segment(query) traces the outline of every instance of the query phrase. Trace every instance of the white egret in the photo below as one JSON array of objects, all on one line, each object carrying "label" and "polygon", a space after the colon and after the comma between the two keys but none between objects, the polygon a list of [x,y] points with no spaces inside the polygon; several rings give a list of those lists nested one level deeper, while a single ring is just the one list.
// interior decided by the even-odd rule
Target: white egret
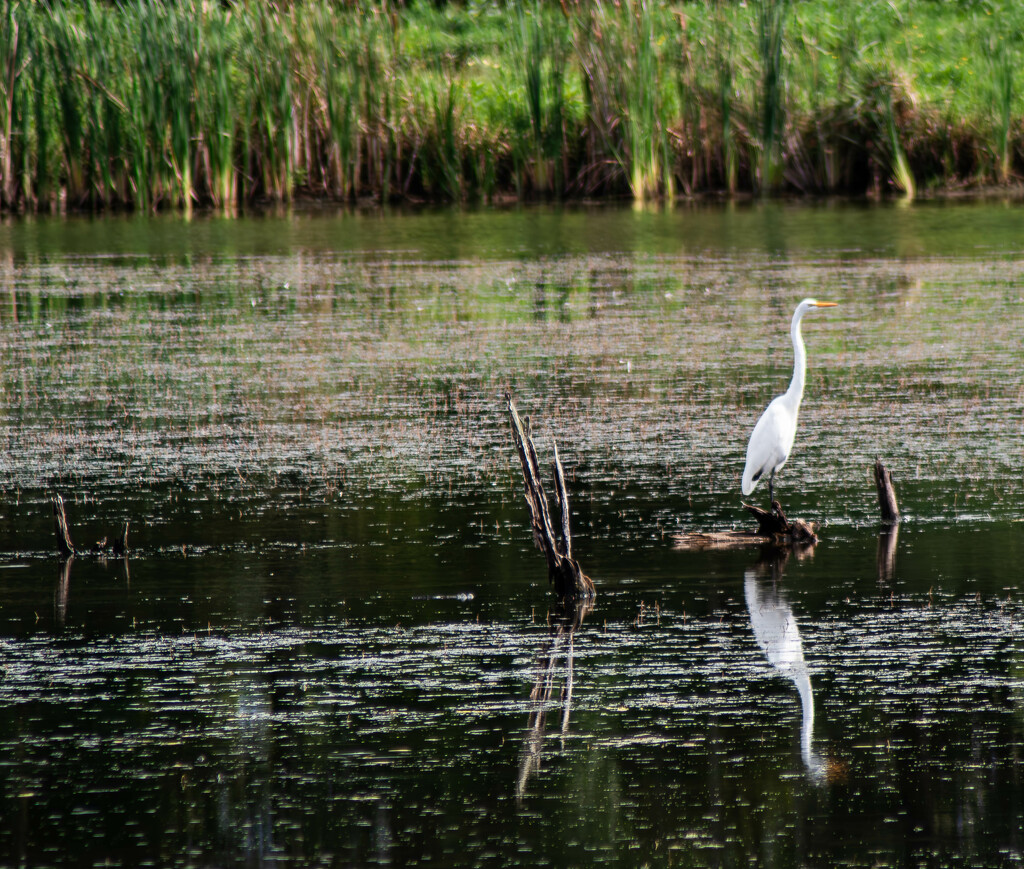
[{"label": "white egret", "polygon": [[806,370],[806,351],[801,332],[801,320],[807,312],[815,308],[836,306],[836,302],[824,302],[808,298],[800,302],[794,313],[791,324],[791,336],[795,357],[793,376],[788,389],[771,402],[756,423],[748,445],[741,487],[744,496],[750,495],[763,475],[768,473],[769,495],[769,505],[773,502],[773,480],[775,472],[782,468],[789,456],[795,437],[799,407],[803,394]]}]

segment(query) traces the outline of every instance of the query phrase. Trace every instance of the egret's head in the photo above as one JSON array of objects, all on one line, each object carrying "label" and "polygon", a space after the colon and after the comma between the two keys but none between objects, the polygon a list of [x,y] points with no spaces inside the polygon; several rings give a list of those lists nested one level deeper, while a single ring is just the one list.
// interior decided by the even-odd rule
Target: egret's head
[{"label": "egret's head", "polygon": [[807,298],[799,303],[794,314],[794,320],[800,320],[807,312],[816,308],[835,307],[837,303],[829,301],[821,301],[811,298]]}]

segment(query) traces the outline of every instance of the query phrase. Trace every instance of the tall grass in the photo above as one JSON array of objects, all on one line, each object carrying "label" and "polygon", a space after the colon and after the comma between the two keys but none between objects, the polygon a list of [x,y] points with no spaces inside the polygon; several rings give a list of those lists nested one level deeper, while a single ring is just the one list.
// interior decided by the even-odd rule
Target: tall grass
[{"label": "tall grass", "polygon": [[657,37],[655,5],[652,0],[634,0],[616,4],[597,1],[575,21],[573,39],[588,97],[588,114],[596,151],[604,154],[620,171],[634,199],[640,201],[672,195],[674,190],[672,158],[669,146],[670,120],[662,87],[664,64]]},{"label": "tall grass", "polygon": [[877,88],[877,108],[887,150],[892,181],[896,188],[904,193],[909,200],[916,196],[916,182],[901,139],[900,126],[897,122],[897,101],[894,85],[889,82],[881,82]]},{"label": "tall grass", "polygon": [[990,82],[993,123],[993,147],[999,182],[1005,183],[1011,174],[1012,154],[1011,134],[1013,123],[1013,113],[1016,96],[1015,74],[1021,59],[1020,45],[1023,36],[1024,18],[1017,4],[1008,7],[998,8],[999,15],[993,15],[990,9],[978,28],[981,38],[981,47],[988,60],[987,71]]},{"label": "tall grass", "polygon": [[355,166],[358,149],[358,109],[360,86],[360,66],[357,61],[358,31],[355,23],[347,20],[337,21],[330,6],[319,2],[310,10],[314,42],[311,54],[315,62],[309,78],[309,86],[318,110],[324,146],[316,174],[321,190],[348,198],[355,195]]},{"label": "tall grass", "polygon": [[560,12],[552,12],[539,0],[531,3],[511,4],[507,12],[514,66],[522,88],[523,123],[512,122],[517,134],[511,148],[516,167],[517,189],[522,190],[529,184],[537,193],[562,192],[565,185],[566,168],[569,160],[566,137],[569,112],[566,103],[567,69],[569,55],[570,35],[568,17]]},{"label": "tall grass", "polygon": [[714,37],[712,43],[714,47],[714,68],[718,70],[717,91],[717,101],[720,114],[721,134],[721,158],[724,183],[729,193],[733,193],[737,190],[738,176],[738,156],[735,137],[733,114],[734,90],[734,58],[735,37],[729,21],[724,15],[724,0],[717,0],[714,5]]},{"label": "tall grass", "polygon": [[759,158],[758,181],[762,192],[775,190],[781,181],[782,175],[781,148],[785,115],[784,92],[783,46],[785,35],[789,0],[757,0],[757,43],[760,66],[760,95]]},{"label": "tall grass", "polygon": [[627,73],[626,110],[626,152],[628,156],[630,187],[635,200],[643,201],[652,198],[671,198],[674,193],[674,183],[668,139],[669,122],[660,88],[663,64],[659,53],[654,14],[652,10],[653,0],[640,0],[630,12],[634,29],[634,74]]},{"label": "tall grass", "polygon": [[214,208],[229,213],[248,202],[287,201],[297,193],[346,199],[416,197],[459,200],[510,192],[517,196],[629,195],[638,201],[672,198],[680,184],[686,192],[872,192],[874,174],[886,178],[886,189],[916,195],[922,185],[1014,183],[1022,168],[1021,42],[1024,14],[1013,3],[924,4],[910,0],[818,0],[812,5],[780,0],[697,0],[674,8],[648,0],[529,0],[521,4],[442,5],[298,0],[224,5],[203,0],[0,0],[0,208]]},{"label": "tall grass", "polygon": [[205,165],[206,187],[210,201],[214,208],[223,213],[231,213],[236,209],[238,197],[238,175],[235,169],[235,154],[238,137],[238,121],[233,110],[233,82],[237,75],[237,60],[232,28],[225,16],[216,12],[204,12],[203,25],[200,29],[200,41],[196,65],[198,78],[208,84],[197,93],[197,111],[200,139],[197,146],[201,161]]},{"label": "tall grass", "polygon": [[247,163],[245,175],[250,182],[246,193],[251,196],[259,192],[273,199],[281,201],[289,199],[292,192],[292,134],[293,114],[290,43],[283,29],[279,14],[273,6],[254,3],[252,14],[244,17],[241,33],[241,51],[243,66],[247,73],[243,89],[243,106],[248,123],[243,124]]},{"label": "tall grass", "polygon": [[463,101],[462,89],[453,62],[449,60],[438,64],[435,75],[423,80],[421,97],[426,101],[422,111],[427,123],[424,130],[421,151],[423,155],[423,186],[426,193],[437,199],[458,201],[462,198],[464,178],[463,165],[464,148],[461,139],[463,127],[461,120]]},{"label": "tall grass", "polygon": [[2,19],[0,19],[0,180],[0,202],[7,204],[13,200],[13,178],[12,171],[14,163],[11,147],[14,130],[15,108],[14,104],[17,82],[22,65],[19,50],[22,23],[16,15],[16,5],[9,0],[5,0]]}]

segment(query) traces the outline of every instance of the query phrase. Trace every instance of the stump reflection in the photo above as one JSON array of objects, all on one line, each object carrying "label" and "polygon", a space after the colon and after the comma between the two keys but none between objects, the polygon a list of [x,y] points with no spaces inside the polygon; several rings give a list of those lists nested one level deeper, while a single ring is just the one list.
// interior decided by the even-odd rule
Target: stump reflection
[{"label": "stump reflection", "polygon": [[[573,661],[575,632],[594,605],[591,599],[564,603],[558,614],[551,617],[549,637],[542,646],[538,658],[535,680],[530,696],[530,709],[526,734],[524,739],[516,785],[516,795],[519,799],[525,794],[529,780],[541,767],[543,744],[546,732],[548,713],[553,709],[559,710],[558,733],[563,737],[568,732],[574,677]],[[559,661],[564,656],[560,685],[556,678],[559,674]],[[553,700],[557,688],[557,702]]]}]

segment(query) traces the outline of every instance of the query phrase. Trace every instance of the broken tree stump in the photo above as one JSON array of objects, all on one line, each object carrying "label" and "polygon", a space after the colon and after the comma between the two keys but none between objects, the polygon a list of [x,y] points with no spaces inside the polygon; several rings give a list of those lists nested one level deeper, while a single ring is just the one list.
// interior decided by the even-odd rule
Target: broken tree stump
[{"label": "broken tree stump", "polygon": [[777,500],[773,500],[771,506],[771,513],[753,505],[744,503],[743,505],[759,523],[758,534],[783,543],[814,543],[818,542],[815,525],[799,519],[789,520],[783,511],[781,505]]},{"label": "broken tree stump", "polygon": [[546,556],[549,580],[559,598],[572,599],[589,599],[595,596],[595,586],[572,555],[571,534],[569,516],[569,501],[562,467],[555,445],[553,465],[557,499],[559,504],[559,523],[560,539],[555,533],[547,496],[540,478],[539,463],[535,446],[531,435],[519,417],[510,393],[506,391],[505,398],[510,418],[513,437],[522,467],[526,499],[531,514],[531,526],[535,544]]},{"label": "broken tree stump", "polygon": [[58,554],[65,559],[75,556],[75,548],[71,538],[70,531],[62,495],[56,494],[51,499],[53,508]]},{"label": "broken tree stump", "polygon": [[891,472],[884,465],[881,460],[876,458],[874,469],[874,476],[881,514],[883,523],[894,524],[900,521],[900,514]]},{"label": "broken tree stump", "polygon": [[122,533],[112,541],[108,543],[109,537],[103,537],[86,550],[77,550],[72,540],[65,504],[60,494],[55,494],[51,498],[55,524],[55,532],[57,540],[57,548],[59,556],[64,559],[69,559],[77,554],[82,555],[105,556],[109,554],[119,557],[125,557],[129,550],[128,543],[129,521],[126,520]]}]

